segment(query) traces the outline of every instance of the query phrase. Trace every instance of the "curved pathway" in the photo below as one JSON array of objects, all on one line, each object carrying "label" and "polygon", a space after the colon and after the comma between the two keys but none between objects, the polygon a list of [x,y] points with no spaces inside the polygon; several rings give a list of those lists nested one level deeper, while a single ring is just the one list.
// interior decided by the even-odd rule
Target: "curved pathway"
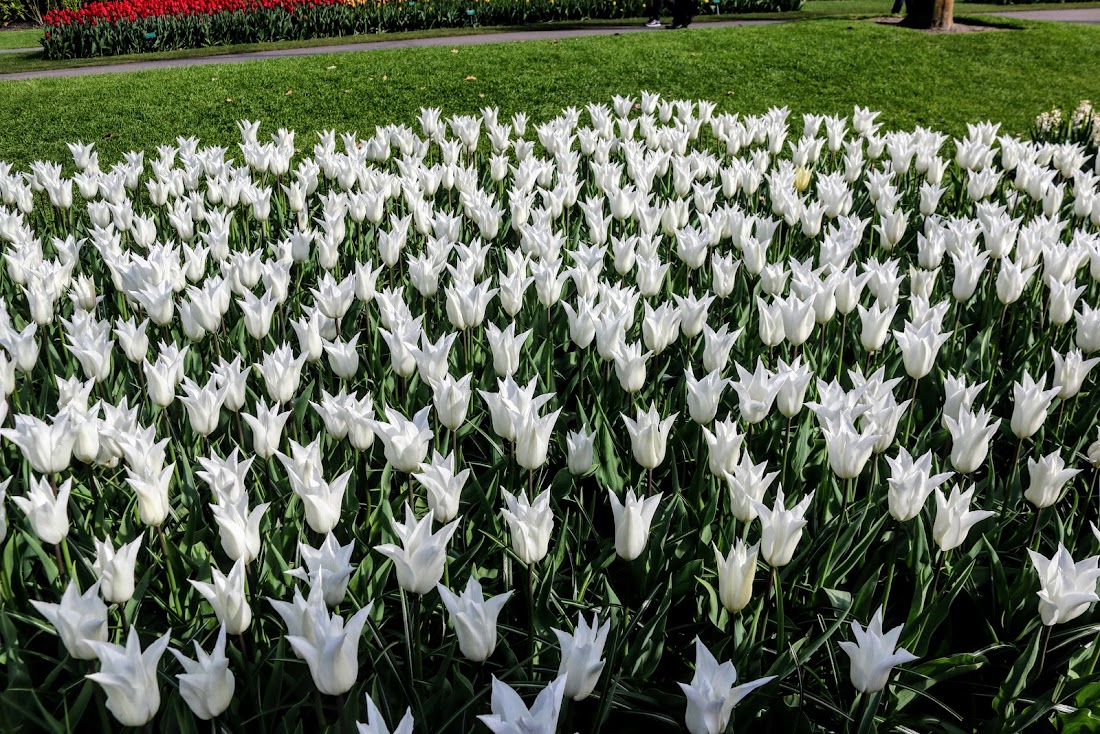
[{"label": "curved pathway", "polygon": [[[129,62],[23,72],[0,75],[0,81],[154,70],[172,68],[237,63],[274,58],[309,56],[325,54],[422,47],[459,46],[537,40],[551,40],[593,36],[617,35],[638,32],[653,33],[661,31],[638,24],[626,26],[596,26],[583,28],[512,31],[409,39],[384,40],[317,46],[288,48],[257,52]],[[708,28],[764,25],[782,22],[777,20],[738,20],[732,21],[697,22],[696,26]]]},{"label": "curved pathway", "polygon": [[1100,8],[1068,8],[1064,9],[1042,10],[1025,10],[989,13],[988,15],[1026,20],[1054,21],[1075,23],[1100,24]]}]

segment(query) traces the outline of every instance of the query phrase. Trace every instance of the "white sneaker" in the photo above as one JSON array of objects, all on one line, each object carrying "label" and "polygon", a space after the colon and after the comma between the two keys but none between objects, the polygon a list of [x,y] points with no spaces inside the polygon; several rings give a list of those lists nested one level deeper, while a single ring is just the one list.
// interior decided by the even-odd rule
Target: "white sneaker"
[{"label": "white sneaker", "polygon": [[661,22],[657,19],[652,19],[645,24],[645,28],[661,28],[662,26]]}]

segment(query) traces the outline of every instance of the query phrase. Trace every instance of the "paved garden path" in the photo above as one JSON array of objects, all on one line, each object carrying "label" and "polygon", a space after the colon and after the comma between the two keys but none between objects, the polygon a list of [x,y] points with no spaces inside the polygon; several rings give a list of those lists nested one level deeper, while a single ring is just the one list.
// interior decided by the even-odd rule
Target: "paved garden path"
[{"label": "paved garden path", "polygon": [[[642,24],[625,26],[601,26],[584,28],[533,30],[394,40],[385,40],[307,47],[290,48],[256,52],[173,59],[165,59],[24,72],[0,75],[0,81],[21,80],[50,77],[62,77],[95,74],[155,70],[169,68],[235,63],[274,58],[307,56],[325,54],[419,47],[460,46],[520,41],[564,39],[591,36],[614,35],[637,32],[656,33],[669,31],[644,28]],[[782,21],[772,20],[738,20],[727,21],[699,22],[696,27],[728,27],[772,24]]]},{"label": "paved garden path", "polygon": [[990,15],[1028,20],[1056,21],[1077,23],[1100,24],[1100,8],[1079,8],[1075,9],[1035,10],[1014,11],[990,13]]}]

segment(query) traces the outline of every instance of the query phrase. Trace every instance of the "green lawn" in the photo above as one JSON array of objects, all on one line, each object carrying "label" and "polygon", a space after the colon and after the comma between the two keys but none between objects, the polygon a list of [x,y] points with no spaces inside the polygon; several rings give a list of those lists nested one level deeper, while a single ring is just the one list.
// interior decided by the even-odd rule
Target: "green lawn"
[{"label": "green lawn", "polygon": [[413,123],[420,106],[437,105],[449,112],[469,112],[494,104],[506,113],[526,109],[538,120],[566,107],[644,89],[717,100],[721,109],[758,113],[773,105],[788,105],[796,112],[850,113],[854,103],[881,109],[888,125],[931,125],[957,134],[968,120],[1001,119],[1011,131],[1025,131],[1036,113],[1055,105],[1073,105],[1081,98],[1100,99],[1100,26],[1016,23],[1014,30],[941,36],[859,21],[822,21],[758,27],[705,29],[460,48],[456,54],[448,47],[324,55],[159,71],[0,83],[0,159],[22,164],[39,157],[66,158],[66,140],[97,141],[106,162],[132,148],[150,149],[181,134],[198,136],[208,143],[234,144],[237,118],[262,118],[269,130],[286,125],[306,133],[323,128],[365,131],[388,122]]},{"label": "green lawn", "polygon": [[0,31],[0,50],[7,49],[28,48],[37,46],[41,35],[41,31],[37,29],[22,29],[18,30],[4,30]]},{"label": "green lawn", "polygon": [[[352,43],[370,43],[427,38],[487,35],[519,30],[546,29],[569,29],[599,26],[618,26],[644,23],[645,19],[594,20],[579,22],[560,22],[521,26],[445,28],[416,31],[319,38],[297,41],[283,41],[186,49],[164,52],[62,60],[45,60],[39,52],[0,55],[0,80],[3,74],[54,69],[124,64],[139,61],[193,58],[294,48],[314,48]],[[804,13],[773,13],[712,16],[700,19],[701,23],[717,20],[770,19],[793,20],[803,18]],[[854,0],[835,0],[847,4]]]},{"label": "green lawn", "polygon": [[[409,38],[470,35],[512,30],[516,28],[455,28],[380,35],[376,34],[266,43],[191,49],[160,53],[74,60],[48,61],[41,58],[38,52],[23,54],[0,54],[0,74],[50,69],[124,63],[135,60],[192,58],[230,53],[243,53],[286,48],[319,47],[348,43]],[[769,19],[786,20],[887,15],[892,4],[891,0],[808,0],[801,11],[793,13],[766,13],[712,16],[703,15],[698,18],[700,23],[721,19]],[[1021,9],[1029,10],[1100,7],[1098,2],[1046,3],[1011,6],[982,3],[956,3],[956,13],[965,15]],[[0,31],[0,50],[37,47],[41,31],[33,30]],[[568,27],[641,23],[644,19],[618,19],[575,23],[541,24],[542,29],[549,26]]]}]

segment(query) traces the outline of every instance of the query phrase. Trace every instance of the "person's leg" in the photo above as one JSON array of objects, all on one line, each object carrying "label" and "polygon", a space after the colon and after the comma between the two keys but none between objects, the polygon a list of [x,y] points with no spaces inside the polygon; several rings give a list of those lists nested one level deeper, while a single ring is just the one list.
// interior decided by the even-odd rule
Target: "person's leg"
[{"label": "person's leg", "polygon": [[689,26],[696,11],[696,7],[695,0],[677,0],[677,14],[678,18],[677,25],[683,29]]},{"label": "person's leg", "polygon": [[651,12],[650,14],[651,20],[657,20],[659,23],[663,8],[663,0],[651,0],[650,5]]},{"label": "person's leg", "polygon": [[683,0],[671,0],[671,13],[672,19],[671,28],[677,28],[681,26],[683,22],[682,13],[682,6]]}]

